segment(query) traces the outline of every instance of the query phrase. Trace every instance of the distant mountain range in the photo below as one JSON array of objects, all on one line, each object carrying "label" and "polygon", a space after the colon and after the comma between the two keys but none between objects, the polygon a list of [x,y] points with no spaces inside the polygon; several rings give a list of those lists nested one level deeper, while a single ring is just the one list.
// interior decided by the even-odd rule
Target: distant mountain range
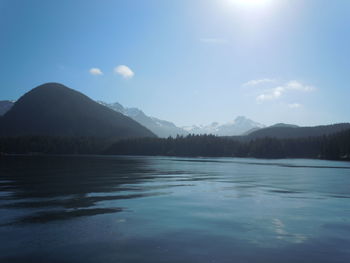
[{"label": "distant mountain range", "polygon": [[311,127],[300,127],[296,125],[280,123],[268,127],[242,116],[237,117],[234,121],[222,124],[215,122],[209,125],[197,125],[182,127],[178,127],[174,123],[146,115],[143,111],[137,108],[127,108],[118,103],[107,103],[100,101],[96,102],[82,94],[57,83],[49,83],[37,87],[21,97],[18,101],[14,102],[6,100],[0,102],[0,126],[0,135],[5,136],[32,135],[77,136],[88,136],[122,138],[129,137],[152,137],[156,135],[162,138],[172,136],[193,134],[197,135],[204,134],[211,134],[219,136],[226,136],[241,140],[250,140],[267,137],[283,139],[287,138],[316,137],[336,133],[350,128],[350,124],[346,123]]},{"label": "distant mountain range", "polygon": [[159,137],[165,138],[170,136],[175,137],[178,135],[188,135],[188,132],[181,128],[177,127],[174,123],[167,121],[158,119],[158,118],[148,116],[141,110],[137,108],[127,108],[118,103],[107,103],[100,101],[97,102],[115,111],[123,114],[131,118],[139,123],[151,131]]},{"label": "distant mountain range", "polygon": [[[170,136],[175,137],[181,135],[185,136],[189,134],[212,134],[220,136],[227,136],[242,135],[250,131],[256,130],[265,127],[265,126],[242,116],[237,117],[234,121],[222,124],[215,122],[209,125],[196,125],[183,127],[179,127],[171,122],[146,115],[143,111],[137,108],[129,108],[125,107],[119,103],[107,103],[99,100],[98,103],[131,118],[151,131],[159,137],[166,138]],[[8,101],[0,101],[0,115],[4,115],[14,104],[14,102]]]},{"label": "distant mountain range", "polygon": [[233,122],[229,122],[224,124],[220,124],[215,122],[209,125],[197,125],[181,127],[176,126],[174,123],[146,115],[143,111],[137,108],[127,108],[118,103],[107,103],[102,101],[98,101],[99,103],[125,115],[133,119],[150,130],[154,133],[159,137],[165,138],[170,136],[175,137],[178,135],[198,134],[211,134],[221,136],[227,136],[242,135],[245,133],[254,129],[255,130],[265,127],[265,126],[259,123],[253,121],[245,117],[241,116],[237,117]]},{"label": "distant mountain range", "polygon": [[29,135],[52,136],[84,136],[110,138],[154,137],[153,133],[132,119],[122,114],[103,106],[89,98],[83,94],[57,83],[48,83],[35,88],[24,95],[0,118],[0,136],[25,136]]},{"label": "distant mountain range", "polygon": [[243,116],[238,116],[233,122],[229,122],[224,124],[219,124],[218,122],[214,122],[209,125],[202,125],[196,126],[198,125],[183,127],[183,129],[192,134],[211,134],[221,136],[227,136],[242,135],[250,131],[260,129],[266,126],[251,120]]}]

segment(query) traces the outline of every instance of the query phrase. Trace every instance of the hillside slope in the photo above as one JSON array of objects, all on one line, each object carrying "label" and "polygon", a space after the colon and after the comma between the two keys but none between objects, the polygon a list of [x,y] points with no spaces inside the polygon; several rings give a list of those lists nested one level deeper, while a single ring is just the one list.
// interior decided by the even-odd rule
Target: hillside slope
[{"label": "hillside slope", "polygon": [[48,83],[37,87],[22,96],[14,105],[0,120],[0,136],[7,136],[45,135],[52,136],[86,136],[116,138],[139,137],[155,137],[153,133],[138,123],[128,117],[123,115],[97,103],[83,94],[58,83]]},{"label": "hillside slope", "polygon": [[254,131],[250,133],[246,136],[245,135],[246,139],[254,139],[267,137],[284,139],[292,138],[315,137],[337,133],[345,130],[350,129],[350,123],[338,123],[340,124],[326,125],[311,127],[302,127],[287,125],[276,125]]}]

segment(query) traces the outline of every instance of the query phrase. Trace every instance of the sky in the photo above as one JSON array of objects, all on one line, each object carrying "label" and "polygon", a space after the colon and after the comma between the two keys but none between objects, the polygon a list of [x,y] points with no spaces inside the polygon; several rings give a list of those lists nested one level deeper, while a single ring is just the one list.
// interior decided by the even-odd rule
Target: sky
[{"label": "sky", "polygon": [[127,107],[138,107],[149,115],[173,122],[180,126],[218,122],[222,123],[229,122],[242,115],[266,125],[283,122],[307,126],[343,122],[350,122],[350,1],[346,0],[118,0],[29,0],[0,0],[0,100],[15,100],[38,85],[48,82],[58,82],[87,95],[93,99],[108,102],[118,102]]}]

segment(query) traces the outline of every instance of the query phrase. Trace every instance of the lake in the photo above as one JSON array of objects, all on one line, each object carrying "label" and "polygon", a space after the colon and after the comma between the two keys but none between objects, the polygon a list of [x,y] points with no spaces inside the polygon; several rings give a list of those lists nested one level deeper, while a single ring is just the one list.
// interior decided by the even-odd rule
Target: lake
[{"label": "lake", "polygon": [[221,263],[290,262],[350,262],[350,163],[301,159],[267,160],[228,158],[203,158],[74,156],[0,157],[0,262],[46,262],[82,262],[86,263],[133,262],[217,262]]}]

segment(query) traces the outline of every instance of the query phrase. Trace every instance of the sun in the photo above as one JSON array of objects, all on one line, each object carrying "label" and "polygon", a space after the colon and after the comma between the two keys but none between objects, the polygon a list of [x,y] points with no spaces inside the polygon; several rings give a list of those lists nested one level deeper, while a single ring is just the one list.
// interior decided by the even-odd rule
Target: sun
[{"label": "sun", "polygon": [[271,4],[272,0],[228,0],[230,3],[241,7],[250,8],[264,8]]}]

